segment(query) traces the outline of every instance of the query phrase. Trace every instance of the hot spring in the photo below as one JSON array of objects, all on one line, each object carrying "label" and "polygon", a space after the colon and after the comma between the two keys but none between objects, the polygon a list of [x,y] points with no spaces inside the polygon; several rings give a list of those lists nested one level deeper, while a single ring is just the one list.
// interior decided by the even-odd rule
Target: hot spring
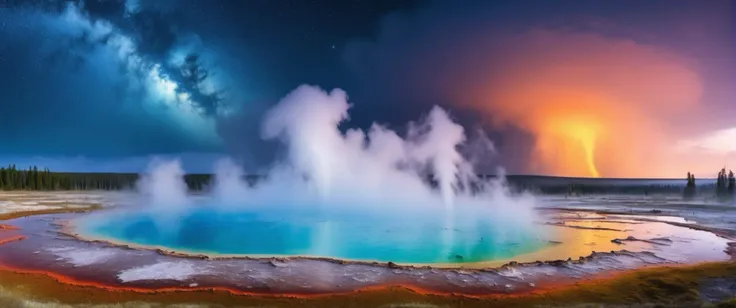
[{"label": "hot spring", "polygon": [[535,221],[534,200],[531,196],[514,196],[508,192],[502,180],[486,181],[475,177],[471,158],[480,150],[492,150],[488,141],[468,142],[463,127],[455,123],[443,109],[436,107],[421,121],[409,124],[404,137],[376,123],[366,132],[359,129],[340,130],[338,126],[347,119],[349,106],[346,94],[338,89],[328,93],[314,87],[302,86],[291,93],[267,113],[262,128],[262,137],[267,140],[280,140],[284,146],[283,158],[268,169],[266,178],[252,187],[243,181],[241,168],[229,160],[216,165],[215,180],[208,194],[194,197],[188,194],[179,162],[154,162],[138,184],[143,197],[139,206],[118,208],[78,219],[74,224],[80,236],[142,246],[168,249],[183,253],[257,257],[296,256],[420,264],[475,262],[506,259],[543,248],[549,243],[541,238]]},{"label": "hot spring", "polygon": [[488,220],[473,224],[444,223],[442,217],[418,214],[414,216],[395,217],[334,212],[315,213],[309,210],[279,211],[243,211],[231,212],[208,209],[203,204],[202,208],[180,213],[176,220],[163,223],[153,212],[131,212],[88,221],[79,225],[78,231],[93,237],[152,247],[163,247],[185,253],[236,256],[266,257],[271,256],[298,256],[319,257],[349,260],[374,261],[418,264],[475,262],[506,259],[544,247],[546,242],[539,239],[535,233],[509,222]]}]

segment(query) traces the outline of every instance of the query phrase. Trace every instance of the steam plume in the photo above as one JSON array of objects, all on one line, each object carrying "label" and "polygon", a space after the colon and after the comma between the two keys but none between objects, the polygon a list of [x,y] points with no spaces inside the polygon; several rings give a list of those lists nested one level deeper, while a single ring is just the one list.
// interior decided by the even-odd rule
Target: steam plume
[{"label": "steam plume", "polygon": [[[439,256],[472,255],[479,244],[480,234],[489,228],[512,224],[525,230],[534,230],[534,200],[529,196],[511,196],[501,181],[481,182],[473,176],[472,167],[457,150],[465,140],[463,127],[454,122],[444,109],[436,107],[419,122],[411,124],[408,134],[404,137],[375,123],[367,132],[357,129],[340,130],[338,125],[348,120],[349,105],[346,93],[338,89],[327,92],[312,86],[301,86],[289,94],[267,113],[263,123],[263,138],[280,140],[287,149],[287,157],[273,166],[267,176],[251,187],[244,181],[242,169],[229,160],[223,160],[216,165],[216,180],[207,206],[214,210],[252,212],[269,221],[279,221],[288,215],[297,216],[316,231],[309,254],[327,256],[342,248],[330,244],[338,240],[341,232],[353,232],[351,221],[375,221],[383,226],[400,226],[406,240],[426,238],[426,230],[433,230],[433,241],[439,241],[441,250],[430,252]],[[141,189],[148,191],[154,208],[160,203],[182,203],[187,190],[181,185],[181,170],[176,161],[157,165],[142,181]],[[171,217],[186,211],[186,205],[176,210],[153,213],[155,221],[169,232],[177,232],[180,221]],[[428,180],[430,173],[440,189],[434,189]],[[470,190],[471,181],[475,190]]]},{"label": "steam plume", "polygon": [[[279,139],[286,147],[288,155],[285,160],[275,164],[265,178],[252,188],[244,182],[242,169],[230,160],[223,160],[215,166],[216,179],[213,189],[213,196],[226,204],[248,207],[285,207],[321,205],[329,209],[336,207],[348,210],[380,210],[391,209],[395,213],[403,210],[457,208],[487,211],[491,210],[497,216],[531,216],[531,206],[517,206],[532,202],[511,197],[500,182],[484,183],[475,178],[472,166],[457,149],[465,140],[464,128],[454,122],[444,109],[435,106],[420,122],[410,123],[408,134],[404,137],[376,123],[366,132],[359,129],[349,129],[343,133],[337,126],[348,119],[349,105],[345,91],[337,89],[327,92],[316,87],[304,85],[291,92],[266,114],[262,128],[263,139]],[[155,163],[156,167],[142,179],[141,190],[151,196],[154,203],[184,203],[186,190],[181,180],[182,172],[177,161],[166,163]],[[426,177],[431,174],[439,189],[434,190]],[[515,205],[513,210],[501,210],[510,203]],[[483,148],[492,147],[486,139]],[[474,183],[476,190],[472,192],[469,183]]]},{"label": "steam plume", "polygon": [[387,195],[391,196],[413,194],[430,195],[419,174],[428,169],[439,184],[445,205],[452,205],[458,178],[471,175],[459,173],[461,166],[465,163],[457,148],[465,139],[463,127],[453,122],[445,111],[439,107],[434,107],[424,121],[412,126],[405,140],[394,132],[375,124],[367,134],[359,129],[350,129],[343,135],[338,129],[339,124],[348,119],[349,106],[345,92],[337,89],[328,93],[314,87],[302,86],[288,95],[266,115],[262,136],[267,139],[280,138],[287,145],[289,153],[289,167],[299,174],[307,177],[322,197],[333,197],[347,191],[366,191],[372,195]]},{"label": "steam plume", "polygon": [[138,184],[138,188],[142,193],[150,198],[150,202],[158,206],[169,207],[179,207],[188,203],[187,193],[187,187],[183,180],[184,172],[181,167],[179,160],[166,161],[154,160],[149,166],[149,171],[142,176]]}]

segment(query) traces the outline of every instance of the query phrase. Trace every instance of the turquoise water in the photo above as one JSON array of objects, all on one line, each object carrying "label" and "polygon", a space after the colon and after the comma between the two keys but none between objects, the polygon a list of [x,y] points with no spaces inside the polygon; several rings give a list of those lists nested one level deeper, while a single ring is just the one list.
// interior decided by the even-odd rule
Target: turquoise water
[{"label": "turquoise water", "polygon": [[305,209],[244,211],[223,211],[212,208],[202,207],[174,213],[142,211],[117,212],[87,217],[77,224],[79,233],[142,245],[163,246],[181,252],[250,255],[313,256],[352,260],[363,260],[404,263],[452,263],[485,261],[508,258],[542,248],[547,244],[532,229],[522,228],[517,224],[478,218],[473,215],[449,218],[444,214],[417,213],[406,215],[389,215],[385,213],[354,213],[335,211],[317,211]]}]

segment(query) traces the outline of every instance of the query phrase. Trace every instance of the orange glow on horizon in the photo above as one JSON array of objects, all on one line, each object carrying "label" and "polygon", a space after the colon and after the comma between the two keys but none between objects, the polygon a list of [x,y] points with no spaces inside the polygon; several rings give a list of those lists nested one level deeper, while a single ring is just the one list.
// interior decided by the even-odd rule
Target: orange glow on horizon
[{"label": "orange glow on horizon", "polygon": [[[585,157],[581,160],[584,162],[591,177],[601,177],[595,162],[595,146],[597,134],[596,125],[580,121],[572,120],[564,120],[559,123],[551,121],[552,133],[560,135],[562,138],[566,138],[574,143],[578,143],[582,149],[582,155]],[[569,158],[574,159],[573,164],[580,164],[581,162],[575,154]]]},{"label": "orange glow on horizon", "polygon": [[596,159],[598,139],[603,135],[603,122],[597,120],[593,117],[558,112],[549,114],[543,113],[534,128],[537,132],[536,137],[535,155],[538,165],[534,167],[542,172],[570,176],[597,177],[601,176]]},{"label": "orange glow on horizon", "polygon": [[506,58],[494,58],[498,63],[465,85],[457,85],[465,96],[457,99],[465,107],[482,111],[497,127],[513,126],[530,134],[536,142],[525,173],[580,177],[681,177],[689,171],[717,169],[708,165],[712,160],[694,160],[692,154],[682,155],[674,150],[676,143],[685,137],[682,120],[698,114],[704,85],[694,65],[690,60],[652,46],[631,41],[588,34],[551,31],[531,31],[512,40],[502,47]]}]

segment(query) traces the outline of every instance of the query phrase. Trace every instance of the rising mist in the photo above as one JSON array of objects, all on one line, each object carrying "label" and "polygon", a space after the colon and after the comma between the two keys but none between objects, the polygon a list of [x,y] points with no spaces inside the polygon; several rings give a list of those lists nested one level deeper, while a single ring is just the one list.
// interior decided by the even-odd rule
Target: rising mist
[{"label": "rising mist", "polygon": [[[513,196],[507,189],[503,179],[483,180],[475,176],[472,166],[457,149],[466,141],[463,127],[453,122],[451,116],[440,107],[434,107],[421,121],[410,123],[406,137],[376,123],[367,131],[352,128],[342,133],[337,126],[349,120],[350,105],[345,92],[338,89],[327,92],[312,86],[301,86],[286,96],[266,114],[262,127],[262,139],[281,141],[287,151],[284,159],[273,165],[265,177],[252,186],[243,179],[244,171],[229,159],[216,163],[214,183],[202,201],[193,201],[187,194],[179,161],[159,162],[142,178],[139,188],[147,197],[146,206],[156,210],[155,216],[168,216],[169,211],[179,214],[187,209],[210,207],[219,211],[245,211],[268,214],[273,219],[301,212],[316,217],[314,223],[337,223],[349,217],[412,227],[420,236],[422,228],[442,228],[440,241],[449,249],[467,252],[478,243],[456,243],[456,232],[469,232],[462,235],[477,234],[486,229],[511,225],[528,230],[535,229],[534,199],[528,195]],[[178,228],[176,219],[164,218],[159,223],[169,224],[171,231]],[[331,242],[330,232],[320,231],[321,245]]]}]

